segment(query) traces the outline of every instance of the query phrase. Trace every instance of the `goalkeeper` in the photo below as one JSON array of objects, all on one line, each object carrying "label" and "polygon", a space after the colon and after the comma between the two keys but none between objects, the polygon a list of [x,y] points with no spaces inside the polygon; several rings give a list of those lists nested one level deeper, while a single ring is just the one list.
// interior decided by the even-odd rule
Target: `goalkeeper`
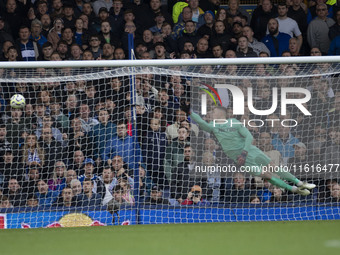
[{"label": "goalkeeper", "polygon": [[[241,122],[233,118],[227,120],[227,123],[220,124],[206,123],[198,114],[190,113],[190,105],[182,104],[181,106],[182,110],[186,112],[203,130],[213,134],[220,144],[225,154],[236,162],[237,166],[249,170],[252,175],[258,176],[268,180],[271,184],[298,194],[306,196],[310,194],[310,190],[316,187],[316,185],[300,181],[300,180],[290,173],[280,168],[278,172],[274,172],[281,178],[274,177],[269,171],[263,171],[262,166],[267,166],[269,170],[271,159],[260,150],[256,146],[252,145],[253,137],[247,128],[245,128]],[[217,107],[213,109],[212,118],[216,120],[226,120],[227,116],[226,108],[222,107]],[[282,179],[289,181],[296,185],[292,186],[283,181]]]}]

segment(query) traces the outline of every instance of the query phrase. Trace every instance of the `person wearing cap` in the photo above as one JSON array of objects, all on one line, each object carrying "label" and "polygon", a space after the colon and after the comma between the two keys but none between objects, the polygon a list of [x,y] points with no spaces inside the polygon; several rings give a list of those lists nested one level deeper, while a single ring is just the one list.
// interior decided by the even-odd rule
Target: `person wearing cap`
[{"label": "person wearing cap", "polygon": [[169,205],[169,200],[162,197],[163,195],[163,193],[159,186],[153,185],[155,186],[152,186],[150,194],[150,198],[149,196],[145,201],[145,204],[148,205]]},{"label": "person wearing cap", "polygon": [[84,174],[79,176],[78,175],[78,179],[82,184],[86,178],[90,178],[93,181],[97,179],[99,177],[95,174],[94,173],[95,167],[95,163],[93,159],[91,158],[86,158],[83,163],[84,167]]},{"label": "person wearing cap", "polygon": [[202,188],[198,185],[194,185],[189,192],[186,199],[180,204],[182,205],[186,205],[203,206],[209,206],[210,204],[208,201],[202,198]]},{"label": "person wearing cap", "polygon": [[204,13],[204,24],[200,25],[202,26],[197,26],[197,34],[201,37],[207,35],[209,36],[208,40],[212,36],[214,27],[215,16],[213,12],[209,10]]},{"label": "person wearing cap", "polygon": [[99,15],[99,10],[102,8],[106,8],[108,12],[112,6],[113,5],[113,1],[111,0],[97,0],[93,2],[93,10],[96,15]]}]

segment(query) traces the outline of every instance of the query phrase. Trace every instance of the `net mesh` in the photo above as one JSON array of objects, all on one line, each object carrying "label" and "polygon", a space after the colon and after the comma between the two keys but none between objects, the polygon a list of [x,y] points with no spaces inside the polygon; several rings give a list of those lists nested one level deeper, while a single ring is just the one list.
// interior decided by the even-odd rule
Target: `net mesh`
[{"label": "net mesh", "polygon": [[[0,69],[1,96],[0,157],[0,217],[7,228],[134,224],[269,220],[332,219],[339,216],[340,188],[338,179],[340,153],[340,121],[339,64],[289,64],[223,65],[101,68],[96,67],[74,68]],[[282,174],[282,169],[303,181],[316,184],[310,195],[304,196],[285,186],[277,187],[260,175],[261,166],[263,171],[291,186],[302,184]],[[10,98],[17,93],[23,95],[27,103],[23,109],[17,109],[10,107]],[[255,166],[257,170],[243,171],[239,159],[243,150],[247,151],[244,166]],[[217,106],[222,106],[223,125],[215,125]],[[302,100],[308,91],[312,97],[298,107],[295,103]],[[231,120],[240,123],[241,129],[229,125]],[[255,111],[273,110],[264,116]],[[287,106],[283,103],[286,98],[292,100]],[[236,109],[242,109],[242,114],[234,114]],[[312,115],[303,113],[303,107]],[[273,168],[265,171],[268,164]],[[306,89],[299,92],[296,88]]]}]

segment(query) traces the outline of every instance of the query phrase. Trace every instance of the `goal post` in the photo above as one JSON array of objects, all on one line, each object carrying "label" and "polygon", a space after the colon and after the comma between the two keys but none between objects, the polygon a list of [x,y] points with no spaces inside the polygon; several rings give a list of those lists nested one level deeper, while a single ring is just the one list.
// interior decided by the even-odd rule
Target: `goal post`
[{"label": "goal post", "polygon": [[[0,217],[4,227],[8,228],[134,224],[247,221],[339,219],[340,187],[339,183],[340,145],[340,57],[267,58],[140,60],[27,62],[1,62],[0,67],[0,120]],[[301,185],[298,180],[316,184],[310,195],[303,196],[291,187]],[[16,94],[24,95],[27,105],[21,109],[10,108],[10,98]],[[263,179],[261,173],[269,173],[274,179]]]}]

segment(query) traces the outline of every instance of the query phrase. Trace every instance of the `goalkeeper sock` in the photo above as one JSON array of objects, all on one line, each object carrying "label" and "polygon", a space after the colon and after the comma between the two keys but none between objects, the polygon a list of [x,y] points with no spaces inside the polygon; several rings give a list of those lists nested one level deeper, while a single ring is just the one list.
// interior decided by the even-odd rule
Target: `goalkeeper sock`
[{"label": "goalkeeper sock", "polygon": [[282,180],[278,178],[274,177],[273,177],[269,180],[268,180],[270,183],[281,188],[294,192],[296,191],[296,186],[292,186],[286,183]]},{"label": "goalkeeper sock", "polygon": [[301,186],[303,183],[293,175],[289,172],[285,170],[281,167],[280,167],[278,172],[275,172],[279,177],[285,180],[292,182],[298,186]]}]

